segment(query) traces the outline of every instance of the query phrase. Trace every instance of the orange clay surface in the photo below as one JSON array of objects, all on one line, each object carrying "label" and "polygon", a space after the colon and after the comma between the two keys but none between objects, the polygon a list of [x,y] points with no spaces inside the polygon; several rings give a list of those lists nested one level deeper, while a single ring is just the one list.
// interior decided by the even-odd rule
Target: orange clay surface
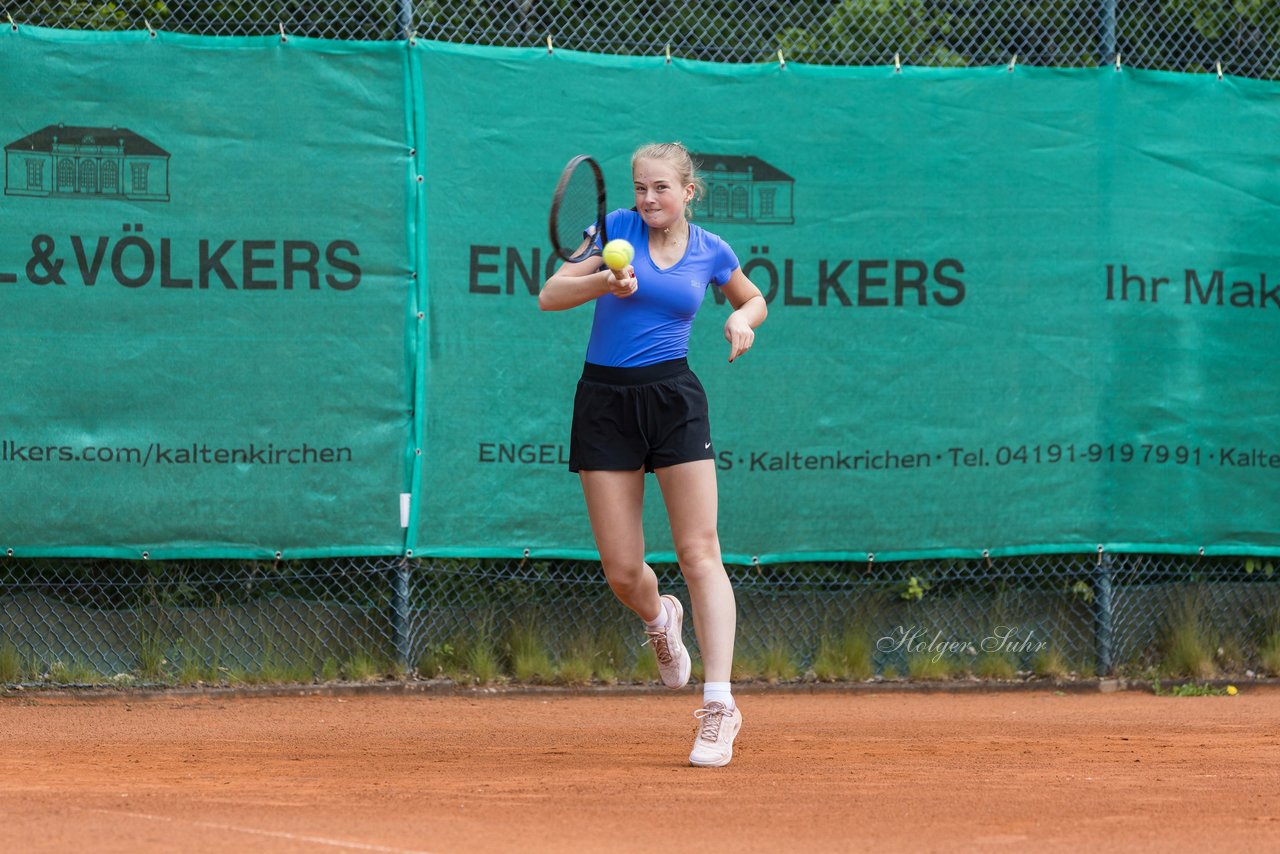
[{"label": "orange clay surface", "polygon": [[818,690],[765,690],[737,695],[746,720],[732,765],[722,769],[688,768],[697,692],[518,692],[493,694],[325,691],[295,693],[156,693],[95,696],[25,692],[0,697],[0,851],[118,852],[529,851],[741,852],[752,851],[1280,851],[1280,689],[1245,685],[1238,696],[1173,697],[1141,692]]}]

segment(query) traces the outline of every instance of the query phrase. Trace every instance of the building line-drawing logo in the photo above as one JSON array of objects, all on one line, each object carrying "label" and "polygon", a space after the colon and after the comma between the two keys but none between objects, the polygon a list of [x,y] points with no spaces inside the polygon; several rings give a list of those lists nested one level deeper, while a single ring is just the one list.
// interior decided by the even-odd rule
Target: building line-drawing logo
[{"label": "building line-drawing logo", "polygon": [[693,207],[695,217],[713,223],[738,223],[758,225],[794,225],[794,178],[757,156],[698,153],[690,153],[706,185],[706,191]]},{"label": "building line-drawing logo", "polygon": [[47,126],[5,146],[5,195],[63,199],[107,199],[169,202],[169,153],[151,141],[127,128],[117,127],[72,126],[61,124]]}]

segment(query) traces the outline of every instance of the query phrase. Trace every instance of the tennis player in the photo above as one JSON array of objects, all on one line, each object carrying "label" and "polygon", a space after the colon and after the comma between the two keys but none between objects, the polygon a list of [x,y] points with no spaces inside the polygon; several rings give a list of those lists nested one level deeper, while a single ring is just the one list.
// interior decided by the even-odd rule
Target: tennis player
[{"label": "tennis player", "polygon": [[690,222],[690,206],[705,188],[686,149],[677,142],[642,145],[632,156],[635,209],[611,211],[605,224],[609,238],[625,238],[636,248],[633,264],[617,275],[595,257],[563,265],[545,282],[538,299],[542,311],[559,311],[594,301],[594,316],[583,373],[577,387],[571,433],[569,470],[579,473],[591,526],[607,580],[616,597],[642,619],[665,686],[678,690],[690,680],[691,659],[682,638],[683,607],[675,595],[660,594],[655,573],[645,561],[642,510],[646,471],[655,473],[664,498],[678,561],[688,588],[694,624],[704,663],[703,705],[693,713],[699,722],[689,761],[692,765],[714,767],[729,764],[743,717],[732,695],[730,682],[736,622],[736,599],[722,560],[717,528],[718,499],[714,456],[706,393],[686,362],[691,326],[709,285],[720,288],[733,309],[723,326],[731,363],[750,349],[768,310],[760,291],[744,274],[733,250],[721,238]]}]

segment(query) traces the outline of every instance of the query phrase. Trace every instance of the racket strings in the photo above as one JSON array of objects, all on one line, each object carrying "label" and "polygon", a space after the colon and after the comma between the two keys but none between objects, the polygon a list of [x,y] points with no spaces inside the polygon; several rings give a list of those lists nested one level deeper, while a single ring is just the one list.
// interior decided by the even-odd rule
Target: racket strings
[{"label": "racket strings", "polygon": [[599,195],[594,171],[585,163],[576,167],[565,185],[557,207],[556,226],[556,238],[559,246],[566,252],[576,256],[586,255],[585,241],[596,238]]}]

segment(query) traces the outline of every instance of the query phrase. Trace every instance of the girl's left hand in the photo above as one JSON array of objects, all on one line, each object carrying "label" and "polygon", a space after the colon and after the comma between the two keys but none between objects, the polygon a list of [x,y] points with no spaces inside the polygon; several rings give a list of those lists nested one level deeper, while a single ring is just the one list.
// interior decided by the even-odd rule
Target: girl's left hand
[{"label": "girl's left hand", "polygon": [[738,357],[750,349],[753,345],[755,334],[754,330],[750,324],[738,311],[731,313],[725,324],[724,333],[725,339],[732,346],[728,362],[732,362]]}]

